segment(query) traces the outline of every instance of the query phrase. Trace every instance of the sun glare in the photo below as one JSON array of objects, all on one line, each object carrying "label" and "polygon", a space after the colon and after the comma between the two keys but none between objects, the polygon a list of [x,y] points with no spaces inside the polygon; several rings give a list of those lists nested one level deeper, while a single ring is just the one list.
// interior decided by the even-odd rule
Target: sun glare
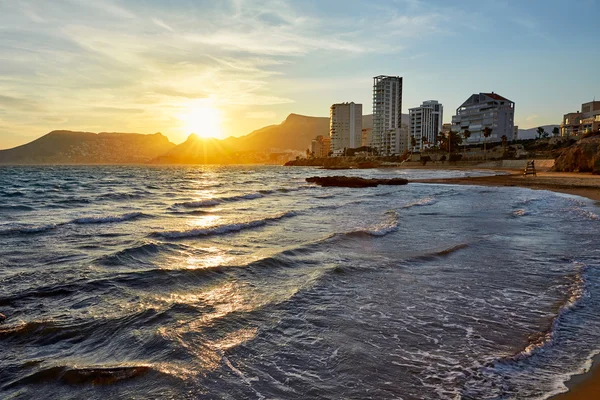
[{"label": "sun glare", "polygon": [[194,133],[201,137],[208,138],[221,138],[221,113],[219,109],[205,102],[196,102],[189,105],[187,111],[179,116],[186,134]]}]

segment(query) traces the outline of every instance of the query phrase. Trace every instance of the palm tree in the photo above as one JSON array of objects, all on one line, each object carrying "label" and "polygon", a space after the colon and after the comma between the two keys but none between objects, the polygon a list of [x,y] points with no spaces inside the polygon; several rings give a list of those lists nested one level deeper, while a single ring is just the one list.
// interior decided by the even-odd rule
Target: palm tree
[{"label": "palm tree", "polygon": [[466,147],[468,138],[470,138],[471,134],[471,132],[467,129],[466,128],[463,132],[463,136],[465,140],[464,147],[464,151],[466,154]]},{"label": "palm tree", "polygon": [[425,145],[429,143],[427,138],[424,134],[421,139],[421,148],[423,149],[423,153],[425,149]]},{"label": "palm tree", "polygon": [[507,136],[505,135],[504,135],[501,137],[503,150],[503,156],[506,151],[506,147],[508,140]]},{"label": "palm tree", "polygon": [[416,139],[413,134],[411,137],[411,146],[412,148],[411,152],[414,152],[414,148],[416,145]]},{"label": "palm tree", "polygon": [[554,137],[555,135],[555,137],[559,136],[559,129],[558,127],[554,127],[552,131]]},{"label": "palm tree", "polygon": [[488,127],[485,127],[483,131],[484,141],[484,159],[487,159],[487,138],[489,138],[490,137],[492,133],[492,129]]},{"label": "palm tree", "polygon": [[537,133],[538,137],[537,138],[539,139],[543,137],[545,133],[545,131],[543,127],[538,127],[537,129]]}]

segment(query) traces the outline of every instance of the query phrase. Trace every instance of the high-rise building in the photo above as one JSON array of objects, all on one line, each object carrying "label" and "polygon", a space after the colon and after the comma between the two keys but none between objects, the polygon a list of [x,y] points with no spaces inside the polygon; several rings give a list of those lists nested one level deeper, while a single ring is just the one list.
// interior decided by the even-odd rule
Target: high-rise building
[{"label": "high-rise building", "polygon": [[330,109],[330,127],[331,149],[335,155],[343,155],[344,149],[361,147],[362,143],[362,104],[350,103],[333,104]]},{"label": "high-rise building", "polygon": [[312,140],[311,147],[312,153],[314,158],[323,158],[328,157],[330,151],[331,145],[331,140],[329,137],[325,137],[320,135]]},{"label": "high-rise building", "polygon": [[443,106],[436,99],[423,102],[422,106],[409,109],[409,137],[415,137],[416,143],[416,148],[422,150],[431,147],[435,145],[439,134],[443,128]]},{"label": "high-rise building", "polygon": [[511,141],[514,133],[514,119],[515,103],[493,92],[491,93],[484,93],[474,94],[467,99],[456,111],[456,115],[452,117],[452,130],[459,133],[464,132],[465,128],[469,130],[471,135],[467,142],[470,143],[480,143],[484,142],[484,130],[486,127],[492,129],[491,136],[485,140],[489,142],[501,142],[504,135]]},{"label": "high-rise building", "polygon": [[402,77],[394,76],[378,76],[373,78],[373,121],[372,146],[376,148],[380,155],[389,155],[401,153],[401,138],[402,98]]}]

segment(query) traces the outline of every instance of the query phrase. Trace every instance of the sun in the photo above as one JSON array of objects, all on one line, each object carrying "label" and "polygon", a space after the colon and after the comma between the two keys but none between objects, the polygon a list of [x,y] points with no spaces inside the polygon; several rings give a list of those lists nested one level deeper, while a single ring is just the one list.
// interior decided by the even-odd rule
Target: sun
[{"label": "sun", "polygon": [[194,133],[200,137],[209,138],[222,138],[221,125],[221,111],[210,103],[206,101],[196,101],[188,105],[186,111],[179,115],[183,128],[186,134]]}]

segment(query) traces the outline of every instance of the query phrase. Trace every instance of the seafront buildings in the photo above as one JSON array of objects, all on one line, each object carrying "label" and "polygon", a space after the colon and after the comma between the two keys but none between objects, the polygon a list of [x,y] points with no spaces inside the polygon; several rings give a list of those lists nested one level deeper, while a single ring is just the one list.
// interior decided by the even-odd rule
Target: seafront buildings
[{"label": "seafront buildings", "polygon": [[560,132],[561,136],[577,136],[589,132],[597,132],[600,128],[600,101],[594,101],[582,104],[581,112],[570,113],[563,115],[563,120],[560,126]]},{"label": "seafront buildings", "polygon": [[311,149],[313,157],[318,158],[323,158],[328,157],[331,149],[331,138],[320,135],[313,139],[311,145]]},{"label": "seafront buildings", "polygon": [[371,145],[377,149],[380,155],[389,155],[398,154],[406,148],[406,144],[407,139],[402,136],[401,128],[402,106],[402,84],[403,78],[398,76],[386,76],[382,75],[373,78],[373,123],[372,140]]},{"label": "seafront buildings", "polygon": [[345,149],[356,148],[362,146],[362,104],[349,103],[333,104],[330,109],[330,128],[331,150],[335,156],[343,155]]},{"label": "seafront buildings", "polygon": [[436,99],[423,102],[422,106],[409,109],[409,130],[408,134],[409,138],[414,136],[416,143],[416,148],[422,150],[431,147],[435,145],[439,134],[443,129],[443,106]]},{"label": "seafront buildings", "polygon": [[[452,130],[459,133],[469,129],[471,135],[467,142],[470,143],[483,143],[484,139],[488,142],[500,142],[503,135],[509,140],[513,140],[514,132],[514,121],[515,103],[508,99],[493,92],[491,93],[481,93],[471,95],[456,111],[456,115],[452,117]],[[491,136],[488,138],[484,138],[484,128],[492,128]]]}]

